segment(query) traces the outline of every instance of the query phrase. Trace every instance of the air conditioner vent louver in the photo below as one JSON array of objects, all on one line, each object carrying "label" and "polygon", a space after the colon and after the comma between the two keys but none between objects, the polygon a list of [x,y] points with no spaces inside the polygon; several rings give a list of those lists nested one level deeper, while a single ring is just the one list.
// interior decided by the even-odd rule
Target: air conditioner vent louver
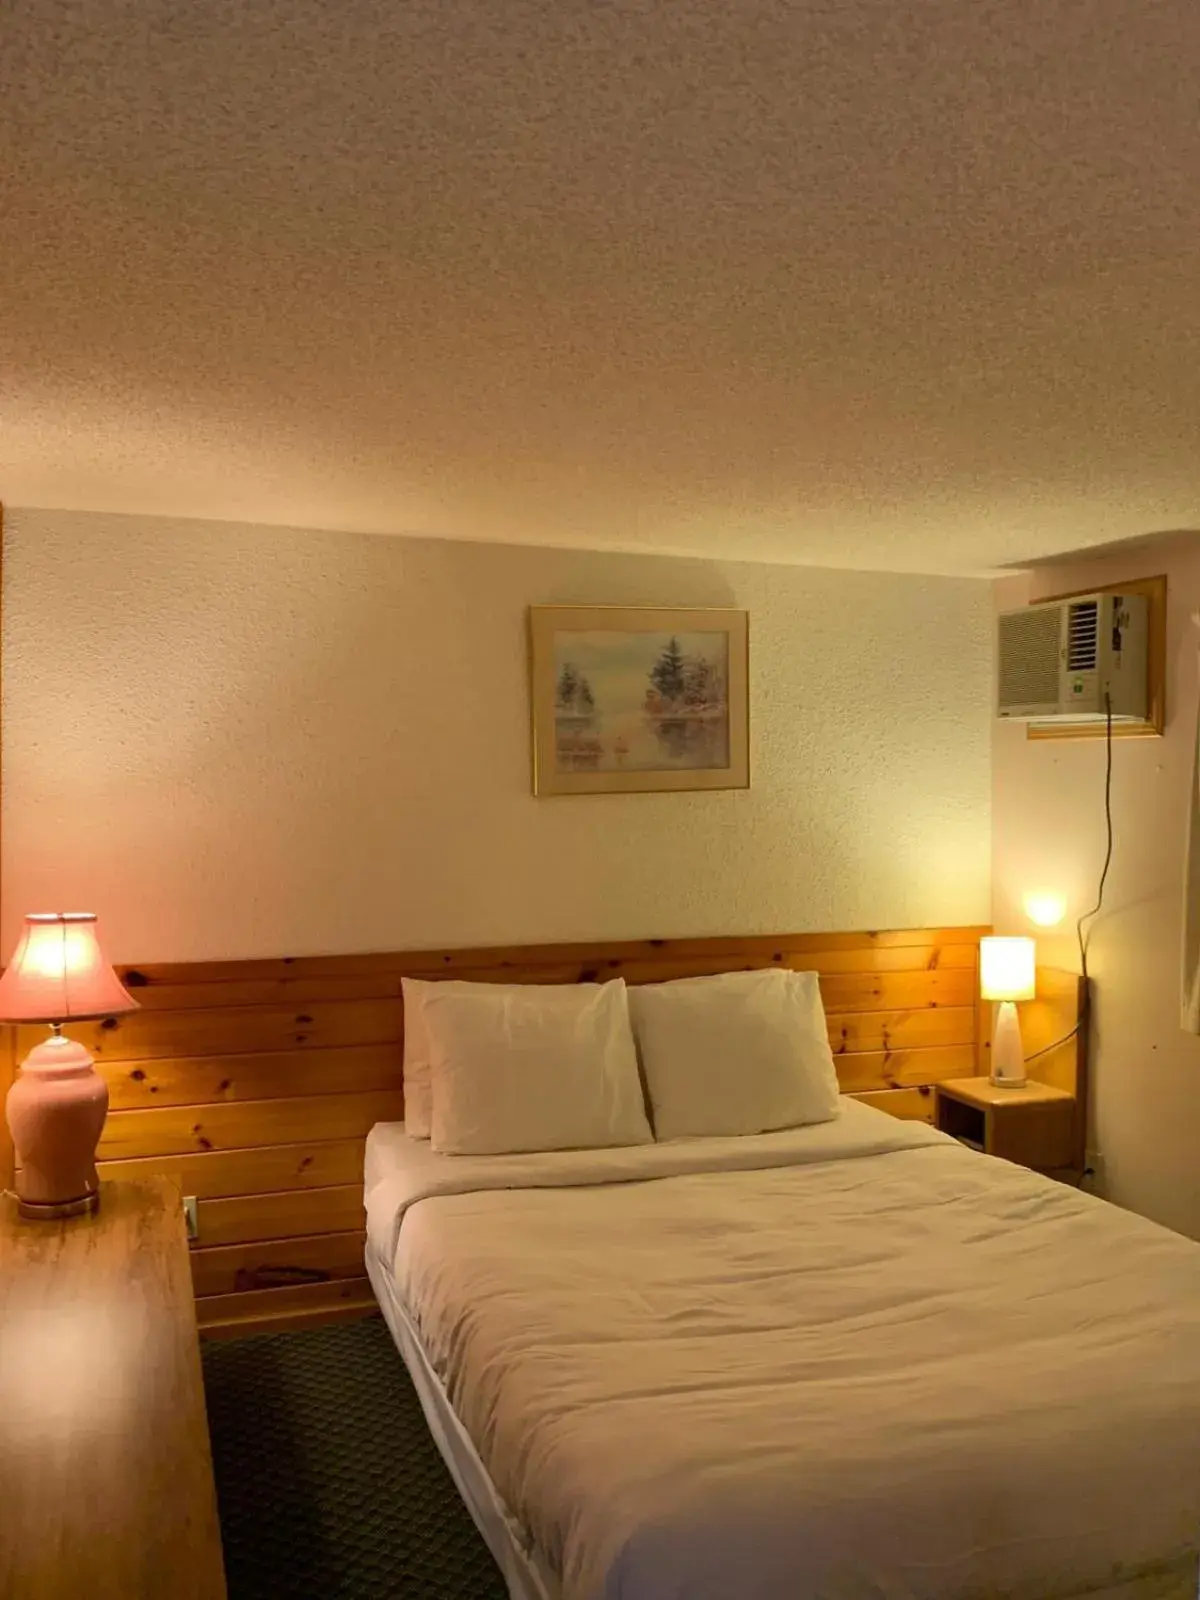
[{"label": "air conditioner vent louver", "polygon": [[1099,636],[1099,606],[1095,600],[1070,605],[1067,666],[1070,672],[1094,671],[1097,667]]},{"label": "air conditioner vent louver", "polygon": [[1058,699],[1060,637],[1058,612],[1053,609],[1032,608],[1026,611],[1007,613],[1000,617],[1001,638],[999,695],[1001,705],[1054,704]]}]

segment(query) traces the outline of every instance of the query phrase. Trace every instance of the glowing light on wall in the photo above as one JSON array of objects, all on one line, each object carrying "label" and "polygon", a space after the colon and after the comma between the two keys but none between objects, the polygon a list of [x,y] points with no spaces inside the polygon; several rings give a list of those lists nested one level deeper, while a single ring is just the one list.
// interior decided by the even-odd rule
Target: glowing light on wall
[{"label": "glowing light on wall", "polygon": [[1054,927],[1062,921],[1066,912],[1066,898],[1061,892],[1045,889],[1027,891],[1022,899],[1026,916],[1036,925],[1042,927]]}]

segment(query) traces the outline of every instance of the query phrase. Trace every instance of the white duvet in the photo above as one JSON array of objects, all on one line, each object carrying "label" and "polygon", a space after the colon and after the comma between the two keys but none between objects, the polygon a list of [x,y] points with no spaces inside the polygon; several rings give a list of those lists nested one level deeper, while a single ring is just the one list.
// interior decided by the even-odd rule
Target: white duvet
[{"label": "white duvet", "polygon": [[498,1491],[568,1600],[1044,1600],[1104,1592],[1193,1597],[1200,1535],[1200,1247],[1128,1214],[1006,1164],[974,1155],[928,1129],[846,1102],[836,1123],[749,1138],[522,1157],[440,1158],[386,1125],[368,1141],[368,1248],[387,1266],[430,1358]]}]

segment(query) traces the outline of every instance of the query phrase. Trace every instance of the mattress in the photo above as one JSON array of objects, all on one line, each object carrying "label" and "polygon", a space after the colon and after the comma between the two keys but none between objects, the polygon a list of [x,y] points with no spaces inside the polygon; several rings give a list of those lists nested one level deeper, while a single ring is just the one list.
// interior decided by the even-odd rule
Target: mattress
[{"label": "mattress", "polygon": [[515,1568],[543,1575],[542,1590],[566,1600],[952,1600],[990,1596],[1042,1600],[1086,1594],[1153,1600],[1195,1595],[1200,1508],[1200,1247],[1090,1197],[965,1150],[933,1131],[846,1101],[836,1122],[777,1135],[538,1156],[442,1159],[392,1125],[375,1129],[367,1147],[368,1264],[426,1367],[427,1410],[443,1402],[469,1464],[494,1500],[493,1549],[507,1538],[523,1555],[505,1568],[513,1594],[529,1593]]}]

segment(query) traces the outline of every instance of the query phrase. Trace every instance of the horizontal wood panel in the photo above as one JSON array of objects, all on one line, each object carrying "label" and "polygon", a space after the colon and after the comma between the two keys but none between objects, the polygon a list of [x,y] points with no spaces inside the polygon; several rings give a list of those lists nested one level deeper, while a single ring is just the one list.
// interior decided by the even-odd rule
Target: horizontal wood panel
[{"label": "horizontal wood panel", "polygon": [[842,1093],[848,1094],[936,1083],[947,1079],[973,1074],[975,1066],[974,1045],[965,1044],[949,1046],[839,1055],[834,1060]]},{"label": "horizontal wood panel", "polygon": [[928,1046],[972,1044],[976,1036],[976,1013],[974,1008],[960,1008],[830,1015],[828,1019],[828,1032],[835,1059],[842,1054],[881,1051]]},{"label": "horizontal wood panel", "polygon": [[910,1088],[898,1088],[876,1092],[858,1094],[853,1097],[903,1120],[918,1120],[932,1124],[935,1119],[936,1101],[934,1092],[930,1089]]},{"label": "horizontal wood panel", "polygon": [[[760,950],[735,958],[723,954],[673,955],[667,963],[660,954],[605,958],[602,962],[545,962],[509,963],[505,966],[463,965],[415,973],[350,974],[344,978],[301,978],[220,979],[219,1005],[296,1008],[339,1000],[366,1000],[398,997],[403,976],[464,979],[471,982],[539,982],[556,985],[623,977],[628,982],[660,982],[665,978],[701,978],[707,974],[779,966],[807,973],[913,973],[976,967],[979,949],[975,944],[925,945],[839,950]],[[219,1000],[211,980],[188,982],[151,982],[134,987],[133,996],[146,1011],[186,1011],[212,1007]]]},{"label": "horizontal wood panel", "polygon": [[[243,1055],[261,1050],[288,1053],[334,1047],[395,1043],[402,1034],[401,1003],[396,999],[315,1003],[306,1011],[247,1008],[134,1013],[117,1019],[77,1025],[72,1033],[104,1063],[212,1055]],[[909,972],[821,974],[821,991],[829,1015],[853,1012],[973,1005],[976,984],[973,968]],[[40,1030],[21,1028],[24,1049],[41,1037]]]},{"label": "horizontal wood panel", "polygon": [[363,1138],[377,1120],[395,1120],[402,1116],[402,1097],[394,1092],[377,1092],[157,1109],[120,1111],[109,1115],[98,1151],[102,1159],[177,1154],[205,1150],[242,1149],[271,1144],[294,1144],[305,1140]]},{"label": "horizontal wood panel", "polygon": [[361,1277],[364,1270],[365,1231],[339,1232],[272,1241],[268,1240],[223,1247],[193,1249],[191,1256],[192,1277],[196,1296],[201,1296],[294,1285],[285,1282],[273,1283],[270,1278],[286,1279],[288,1275],[321,1274],[322,1280]]},{"label": "horizontal wood panel", "polygon": [[327,1187],[354,1184],[361,1190],[364,1160],[364,1141],[358,1137],[341,1140],[291,1144],[239,1150],[180,1155],[157,1155],[133,1159],[100,1161],[100,1176],[133,1178],[161,1172],[178,1184],[182,1194],[203,1198],[249,1195],[293,1190],[300,1186]]},{"label": "horizontal wood panel", "polygon": [[148,1059],[138,1062],[100,1062],[97,1067],[108,1083],[112,1110],[273,1099],[338,1092],[361,1092],[399,1088],[402,1078],[402,1051],[398,1043],[306,1051],[258,1052],[247,1054],[200,1057]]},{"label": "horizontal wood panel", "polygon": [[418,975],[450,972],[462,967],[500,969],[541,964],[590,963],[651,958],[666,968],[674,957],[726,955],[738,958],[777,951],[799,952],[905,948],[914,946],[971,945],[992,931],[985,925],[967,925],[949,928],[837,933],[802,933],[467,948],[440,950],[274,958],[193,963],[158,963],[118,968],[127,979],[135,973],[151,984],[243,981],[264,979],[339,978],[355,975]]},{"label": "horizontal wood panel", "polygon": [[402,974],[350,974],[344,976],[269,978],[231,978],[215,983],[198,977],[188,982],[134,984],[129,991],[143,1011],[211,1009],[215,1006],[234,1008],[247,1006],[302,1009],[309,1003],[400,998]]},{"label": "horizontal wood panel", "polygon": [[196,1301],[197,1317],[201,1332],[205,1337],[236,1337],[252,1331],[283,1331],[290,1327],[307,1326],[377,1314],[378,1306],[368,1279],[364,1276],[294,1287],[209,1296]]},{"label": "horizontal wood panel", "polygon": [[976,969],[978,962],[978,943],[919,946],[873,947],[863,950],[823,950],[810,954],[794,953],[787,955],[786,964],[792,970],[811,970],[831,974],[847,972]]},{"label": "horizontal wood panel", "polygon": [[[481,964],[452,968],[454,978],[496,982],[515,982],[527,978],[542,982],[578,982],[586,972],[601,979],[623,975],[628,981],[662,981],[667,966],[672,977],[781,965],[790,969],[837,973],[973,969],[978,961],[977,944],[928,945],[798,951],[783,949],[747,953],[739,962],[718,953],[673,956],[665,964],[662,955],[613,958],[594,963],[570,961],[511,963],[502,968]],[[430,972],[355,974],[343,976],[220,979],[219,1000],[212,981],[154,982],[134,987],[132,992],[143,1009],[156,1011],[222,1007],[260,1006],[303,1009],[306,1005],[332,1001],[399,997],[403,975],[445,978],[452,972],[438,966]]]},{"label": "horizontal wood panel", "polygon": [[[458,970],[453,975],[455,979],[480,982],[556,983],[599,982],[620,978],[634,986],[678,979],[774,968],[819,972],[823,993],[829,984],[831,996],[861,997],[864,1004],[878,991],[881,1004],[937,1004],[937,975],[943,975],[949,994],[967,993],[974,988],[974,961],[953,967],[897,961],[878,966],[873,956],[908,957],[908,950],[894,952],[819,952],[811,956],[781,952],[735,958],[717,955],[674,957],[667,963],[649,958],[555,967],[536,967],[503,971],[485,968]],[[938,951],[918,951],[932,960]]]},{"label": "horizontal wood panel", "polygon": [[846,1012],[934,1007],[960,1007],[973,1006],[977,984],[973,970],[934,971],[911,973],[845,974],[820,975],[820,988],[826,1011],[831,1015]]},{"label": "horizontal wood panel", "polygon": [[[395,1090],[356,1094],[323,1094],[259,1101],[241,1101],[114,1111],[108,1118],[98,1153],[102,1161],[227,1150],[248,1150],[256,1146],[365,1137],[375,1122],[401,1119],[403,1112],[402,1096]],[[913,1052],[923,1045],[959,1033],[959,1044],[970,1045],[974,1012],[870,1014],[841,1020],[830,1028],[840,1080],[846,1088],[858,1073],[886,1073],[886,1055],[906,1054],[907,1058],[895,1068],[908,1072],[926,1067]],[[931,1060],[928,1064],[934,1075],[921,1082],[971,1071],[970,1050],[947,1062],[944,1070]],[[869,1041],[878,1047],[873,1051],[850,1051],[845,1045]]]},{"label": "horizontal wood panel", "polygon": [[361,1230],[365,1224],[362,1183],[351,1183],[343,1186],[305,1189],[266,1194],[200,1200],[198,1207],[197,1247],[220,1246],[259,1240],[273,1240],[330,1232]]},{"label": "horizontal wood panel", "polygon": [[[99,1060],[112,1061],[222,1054],[239,1054],[260,1050],[285,1051],[393,1042],[401,1037],[401,1003],[398,999],[328,1002],[303,1010],[244,1007],[166,1012],[140,1011],[100,1022],[72,1024],[72,1036],[85,1045]],[[18,1029],[20,1048],[25,1051],[44,1037],[45,1030],[25,1024]]]}]

